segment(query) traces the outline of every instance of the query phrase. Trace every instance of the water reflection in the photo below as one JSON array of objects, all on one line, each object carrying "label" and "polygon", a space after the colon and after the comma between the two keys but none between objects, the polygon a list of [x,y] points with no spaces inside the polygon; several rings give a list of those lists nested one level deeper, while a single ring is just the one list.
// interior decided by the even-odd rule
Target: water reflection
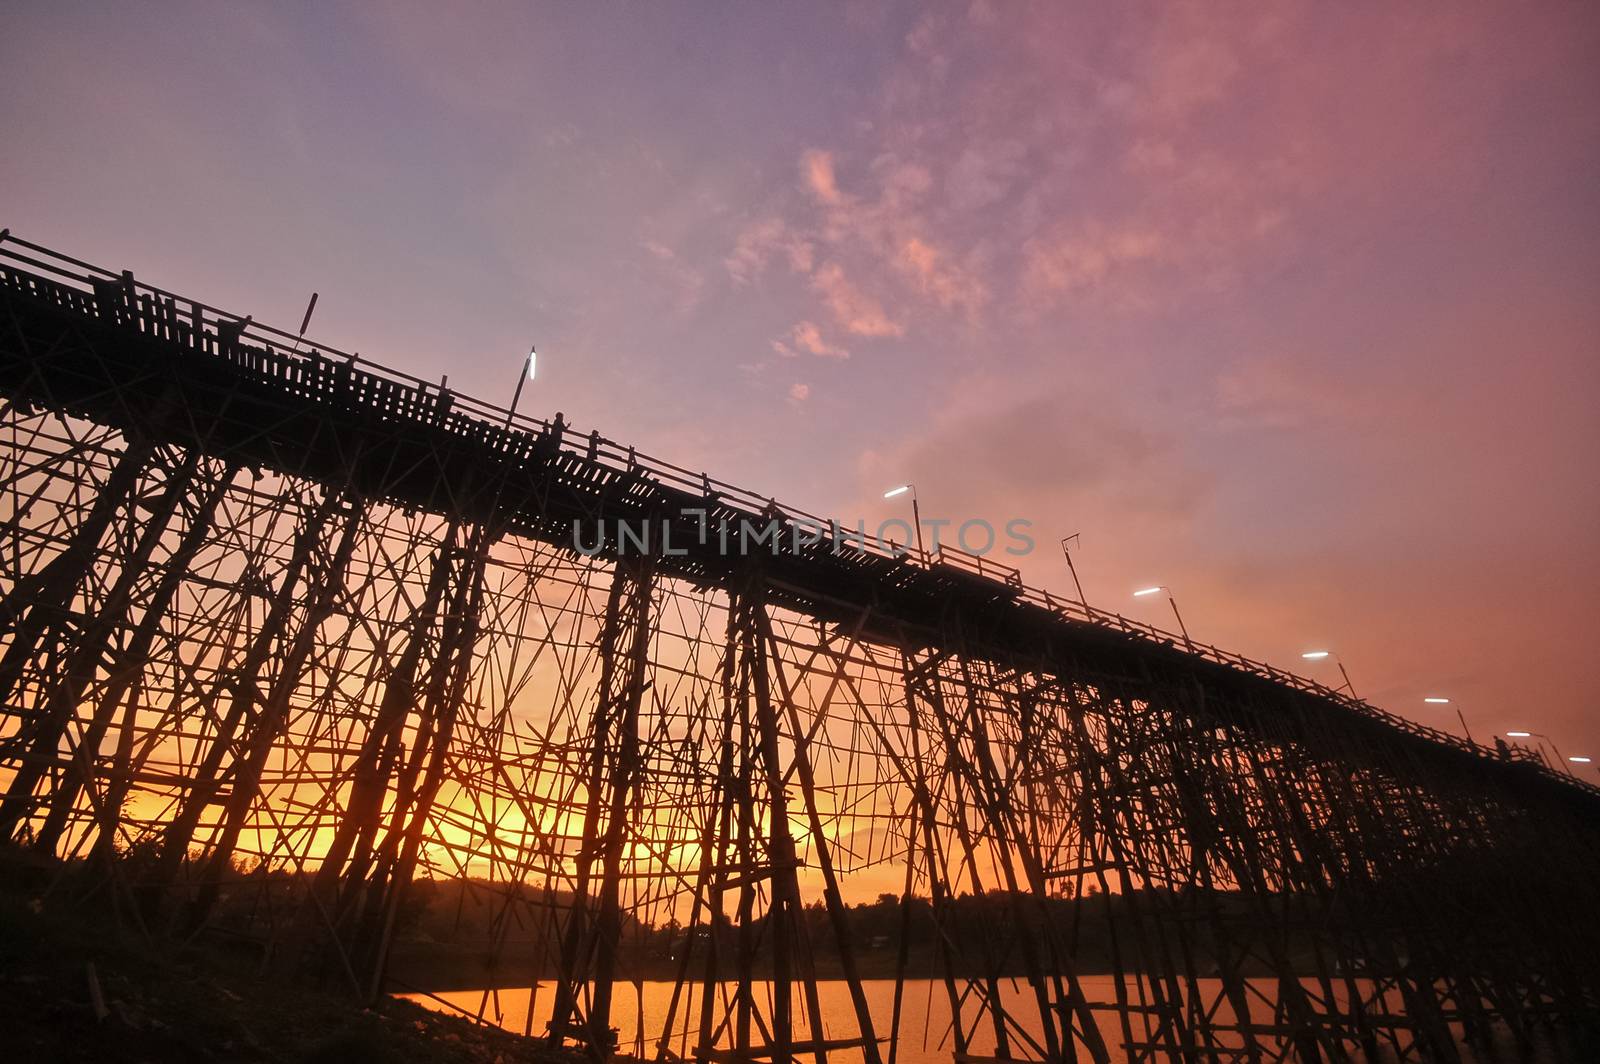
[{"label": "water reflection", "polygon": [[[902,999],[895,1064],[950,1064],[954,1053],[948,1001],[942,982],[926,979],[907,979]],[[402,995],[434,1009],[454,1008],[518,1033],[542,1033],[549,1012],[549,985],[530,996],[528,990],[462,990]],[[611,1023],[619,1030],[618,1050],[653,1060],[672,999],[673,983],[661,981],[616,984]],[[1033,992],[1023,979],[1005,979],[1000,994],[1013,1026],[1008,1031],[1016,1056],[1039,1057],[1026,1046],[1041,1035]],[[1125,1026],[1122,1013],[1109,1007],[1095,1010],[1097,1026],[1114,1061],[1130,1061],[1129,1048],[1148,1049],[1147,1011],[1132,1010]],[[848,986],[840,980],[817,983],[824,1038],[854,1038],[857,1026]],[[698,992],[680,996],[667,1049],[678,1057],[690,1056],[698,1023]],[[878,1036],[885,1041],[882,1052],[887,1061],[895,982],[885,979],[862,982]],[[969,1055],[993,1055],[996,1041],[991,1018],[968,999],[962,1013],[969,1030]],[[1489,1053],[1472,1053],[1463,1046],[1463,1059],[1471,1063],[1501,1060],[1538,1061],[1560,1059],[1546,1044],[1518,1050],[1508,1044]],[[1273,982],[1251,981],[1251,1023],[1272,1024],[1276,996]],[[1081,979],[1087,1000],[1101,1006],[1116,1002],[1116,980],[1109,976],[1086,976]],[[1221,981],[1199,980],[1205,1008],[1216,1007]],[[796,1038],[806,1038],[804,995],[795,994]],[[843,1064],[857,1064],[863,1059],[859,1048],[828,1053],[828,1059]],[[764,1013],[770,1014],[771,984],[761,983],[756,991]],[[1215,1017],[1220,1025],[1233,1021],[1225,1002]],[[1391,1048],[1381,1045],[1378,1060],[1396,1059]],[[1229,1032],[1223,1045],[1240,1046],[1240,1036]]]}]

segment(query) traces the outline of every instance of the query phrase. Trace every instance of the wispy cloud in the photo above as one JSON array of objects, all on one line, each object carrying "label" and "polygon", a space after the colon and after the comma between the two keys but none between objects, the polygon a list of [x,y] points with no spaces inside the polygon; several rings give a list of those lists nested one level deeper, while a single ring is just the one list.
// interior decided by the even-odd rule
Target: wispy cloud
[{"label": "wispy cloud", "polygon": [[770,217],[747,225],[739,231],[733,249],[723,261],[728,273],[736,284],[747,284],[761,274],[775,256],[782,256],[792,271],[809,274],[813,264],[813,246],[809,239],[793,231],[780,218]]},{"label": "wispy cloud", "polygon": [[[1048,303],[1062,297],[1101,290],[1141,269],[1160,262],[1169,249],[1166,242],[1158,231],[1135,224],[1109,228],[1093,222],[1087,225],[1036,238],[1025,246],[1023,295],[1035,304]],[[1124,302],[1133,300],[1131,286],[1123,285],[1119,294]]]},{"label": "wispy cloud", "polygon": [[808,320],[796,324],[788,335],[793,344],[792,348],[782,341],[774,341],[774,346],[781,354],[792,355],[802,351],[824,358],[837,359],[848,359],[850,355],[849,349],[827,342],[816,324]]},{"label": "wispy cloud", "polygon": [[655,259],[677,291],[676,308],[680,314],[687,314],[699,304],[705,287],[705,278],[701,272],[687,263],[671,248],[657,241],[647,240],[641,242],[641,247]]},{"label": "wispy cloud", "polygon": [[1340,382],[1314,372],[1302,362],[1281,357],[1258,357],[1239,362],[1221,371],[1215,382],[1214,402],[1219,424],[1222,428],[1292,430],[1336,419],[1344,421],[1358,414],[1358,407]]},{"label": "wispy cloud", "polygon": [[812,286],[819,294],[839,325],[851,334],[867,337],[897,337],[904,334],[904,325],[890,317],[879,302],[853,285],[846,277],[842,267],[835,263],[827,263],[817,269],[812,276]]},{"label": "wispy cloud", "polygon": [[838,188],[834,170],[833,156],[829,151],[813,149],[804,153],[801,160],[803,177],[807,186],[817,201],[827,206],[834,207],[842,205],[845,201]]}]

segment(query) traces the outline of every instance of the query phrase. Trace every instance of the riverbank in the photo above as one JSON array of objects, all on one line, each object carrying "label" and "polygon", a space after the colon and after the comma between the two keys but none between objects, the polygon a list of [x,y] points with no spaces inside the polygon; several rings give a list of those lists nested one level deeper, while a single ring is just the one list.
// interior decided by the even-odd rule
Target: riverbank
[{"label": "riverbank", "polygon": [[150,1062],[154,1064],[225,1061],[348,1062],[352,1064],[514,1064],[570,1064],[571,1056],[550,1051],[520,1036],[400,1000],[387,999],[379,1009],[363,1009],[333,992],[262,978],[256,959],[212,940],[181,944],[150,937],[113,917],[105,898],[68,902],[48,894],[49,880],[37,870],[19,877],[11,867],[0,883],[0,1058],[19,1061]]}]

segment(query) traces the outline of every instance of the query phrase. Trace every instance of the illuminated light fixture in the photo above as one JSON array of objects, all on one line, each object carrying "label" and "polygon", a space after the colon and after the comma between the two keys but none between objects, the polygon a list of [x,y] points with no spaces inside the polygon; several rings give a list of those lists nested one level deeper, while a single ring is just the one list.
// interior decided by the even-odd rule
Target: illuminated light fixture
[{"label": "illuminated light fixture", "polygon": [[[536,374],[536,352],[535,345],[530,344],[525,371],[518,377],[507,414],[506,427],[510,427],[516,415],[521,395],[526,384],[534,379]],[[441,380],[441,391],[445,383]]]},{"label": "illuminated light fixture", "polygon": [[1164,585],[1157,585],[1137,590],[1133,593],[1134,597],[1144,597],[1166,591],[1168,600],[1186,645],[1193,651],[1193,644],[1174,597],[1170,588]]},{"label": "illuminated light fixture", "polygon": [[1322,661],[1331,657],[1335,662],[1344,681],[1341,687],[1335,690],[1347,690],[1351,698],[1358,698],[1348,673],[1342,660],[1330,650],[1314,650],[1302,653],[1302,659],[1312,661]]},{"label": "illuminated light fixture", "polygon": [[1516,738],[1527,738],[1532,736],[1532,733],[1525,731],[1508,731],[1506,736]]},{"label": "illuminated light fixture", "polygon": [[916,546],[918,555],[926,560],[928,556],[924,547],[921,526],[920,511],[918,497],[914,483],[909,482],[885,491],[883,498],[888,499],[893,498],[909,493],[911,498],[913,520],[912,524],[915,531]]},{"label": "illuminated light fixture", "polygon": [[1591,763],[1591,758],[1587,756],[1572,756],[1567,759],[1572,762],[1586,764]]},{"label": "illuminated light fixture", "polygon": [[1450,699],[1442,697],[1425,697],[1424,702],[1432,704],[1449,704]]}]

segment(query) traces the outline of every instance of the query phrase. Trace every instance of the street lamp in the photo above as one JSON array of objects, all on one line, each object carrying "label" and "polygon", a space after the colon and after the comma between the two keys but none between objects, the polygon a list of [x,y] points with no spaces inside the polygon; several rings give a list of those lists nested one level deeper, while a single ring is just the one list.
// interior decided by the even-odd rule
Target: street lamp
[{"label": "street lamp", "polygon": [[1357,696],[1349,676],[1340,658],[1332,652],[1327,650],[1315,650],[1302,653],[1301,657],[1306,660],[1319,661],[1332,657],[1338,667],[1344,682],[1344,688],[1348,690],[1351,697],[1356,698]]},{"label": "street lamp", "polygon": [[508,429],[513,420],[525,384],[529,381],[535,379],[537,358],[535,345],[530,345],[530,350],[527,356],[524,372],[519,375],[506,421]]},{"label": "street lamp", "polygon": [[[1561,754],[1552,737],[1547,734],[1523,730],[1509,731],[1505,734],[1512,738],[1534,738],[1548,743],[1555,756],[1557,768],[1563,767],[1567,759]],[[1544,743],[1538,743],[1541,747]]]},{"label": "street lamp", "polygon": [[[1464,734],[1473,745],[1476,746],[1475,740],[1473,740],[1469,729],[1459,708],[1455,706],[1455,711],[1462,726]],[[1425,703],[1442,705],[1451,704],[1450,698],[1439,696],[1428,696],[1423,699]]]},{"label": "street lamp", "polygon": [[1094,613],[1087,603],[1071,554],[1071,545],[1080,539],[1078,532],[1062,539],[1061,544],[1067,564],[1079,596],[1079,600],[1088,618],[1094,620]]},{"label": "street lamp", "polygon": [[923,546],[918,500],[913,483],[907,483],[884,492],[883,497],[887,499],[894,498],[907,493],[911,495],[914,528],[918,552],[925,560],[927,556]]},{"label": "street lamp", "polygon": [[1193,645],[1170,588],[1164,585],[1158,585],[1141,589],[1134,592],[1134,597],[1144,597],[1158,593],[1165,592],[1186,644],[1192,651]]},{"label": "street lamp", "polygon": [[300,344],[303,340],[318,301],[319,295],[314,291],[310,298],[300,326],[294,346],[292,350],[297,352]]}]

